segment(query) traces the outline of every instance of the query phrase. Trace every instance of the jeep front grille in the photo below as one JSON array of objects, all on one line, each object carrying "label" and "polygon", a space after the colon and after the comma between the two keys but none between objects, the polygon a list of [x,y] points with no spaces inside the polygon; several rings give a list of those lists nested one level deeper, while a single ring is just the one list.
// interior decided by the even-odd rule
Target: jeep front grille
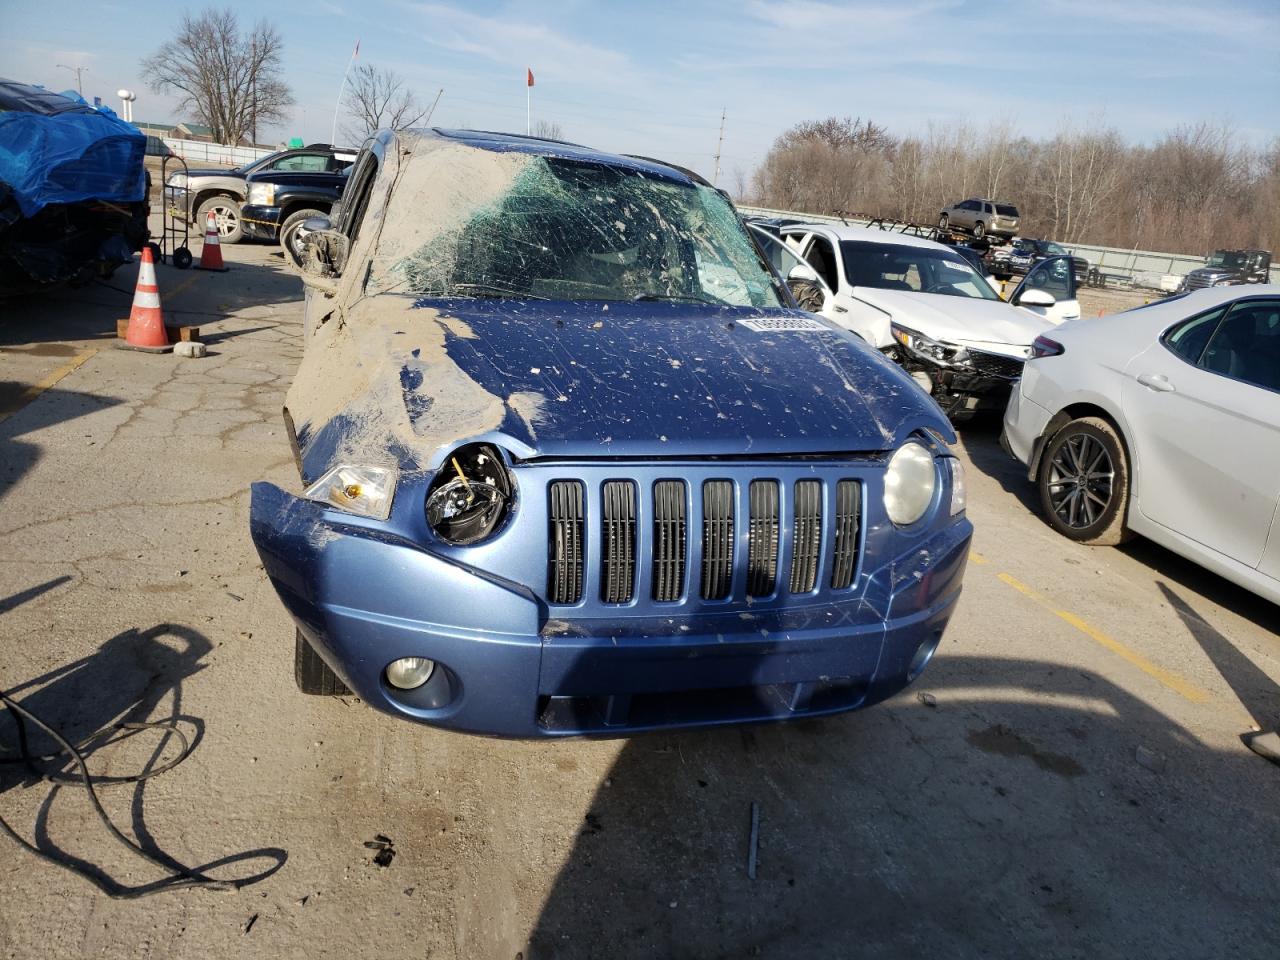
[{"label": "jeep front grille", "polygon": [[[839,466],[814,471],[783,468],[776,475],[718,478],[708,469],[691,479],[587,479],[559,479],[548,482],[549,538],[547,603],[563,606],[581,603],[647,605],[686,602],[773,602],[773,598],[850,588],[857,582],[861,539],[862,483]],[[599,591],[596,597],[583,596],[587,581]],[[583,476],[599,475],[590,467]]]}]

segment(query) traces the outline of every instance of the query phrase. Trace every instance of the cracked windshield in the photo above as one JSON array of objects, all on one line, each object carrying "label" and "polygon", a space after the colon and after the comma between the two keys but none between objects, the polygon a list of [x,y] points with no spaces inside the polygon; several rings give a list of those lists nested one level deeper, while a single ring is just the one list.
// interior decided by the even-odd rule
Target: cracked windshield
[{"label": "cracked windshield", "polygon": [[[419,223],[402,233],[392,223],[382,232],[368,291],[410,293],[424,296],[626,301],[669,301],[772,308],[782,307],[776,290],[730,204],[713,188],[683,184],[648,172],[560,158],[536,157],[523,162],[508,188],[457,225],[421,242]],[[470,207],[467,186],[455,196],[458,206]]]}]

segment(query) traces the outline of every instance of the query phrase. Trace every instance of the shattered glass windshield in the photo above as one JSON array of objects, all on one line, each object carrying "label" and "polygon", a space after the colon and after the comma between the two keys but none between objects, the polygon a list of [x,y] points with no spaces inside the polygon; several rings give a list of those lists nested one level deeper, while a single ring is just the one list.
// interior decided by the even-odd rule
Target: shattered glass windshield
[{"label": "shattered glass windshield", "polygon": [[398,187],[373,256],[366,288],[369,293],[406,293],[425,297],[524,298],[553,300],[672,301],[769,308],[782,307],[778,292],[730,203],[714,189],[635,169],[586,160],[455,148],[435,150],[413,160],[419,169]]}]

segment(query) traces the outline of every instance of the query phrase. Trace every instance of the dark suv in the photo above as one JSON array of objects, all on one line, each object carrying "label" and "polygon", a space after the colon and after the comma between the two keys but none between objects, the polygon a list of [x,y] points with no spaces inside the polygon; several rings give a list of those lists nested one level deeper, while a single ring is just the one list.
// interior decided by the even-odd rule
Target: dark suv
[{"label": "dark suv", "polygon": [[246,199],[246,179],[253,174],[272,172],[320,172],[337,173],[350,167],[358,150],[317,143],[301,148],[288,150],[269,155],[244,166],[231,169],[214,168],[190,170],[171,174],[164,187],[165,203],[178,215],[193,222],[197,228],[203,228],[209,212],[214,212],[221,243],[236,243],[244,237],[241,208]]}]

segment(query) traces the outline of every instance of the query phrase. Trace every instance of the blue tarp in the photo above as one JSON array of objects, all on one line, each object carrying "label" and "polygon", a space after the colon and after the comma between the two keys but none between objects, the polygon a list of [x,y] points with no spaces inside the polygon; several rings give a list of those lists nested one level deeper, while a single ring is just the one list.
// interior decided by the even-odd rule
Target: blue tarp
[{"label": "blue tarp", "polygon": [[31,217],[50,204],[66,204],[98,199],[121,204],[145,200],[145,175],[143,163],[147,138],[135,127],[120,120],[108,110],[95,111],[90,108],[52,115],[16,110],[0,111],[0,180],[10,187],[24,217]]}]

